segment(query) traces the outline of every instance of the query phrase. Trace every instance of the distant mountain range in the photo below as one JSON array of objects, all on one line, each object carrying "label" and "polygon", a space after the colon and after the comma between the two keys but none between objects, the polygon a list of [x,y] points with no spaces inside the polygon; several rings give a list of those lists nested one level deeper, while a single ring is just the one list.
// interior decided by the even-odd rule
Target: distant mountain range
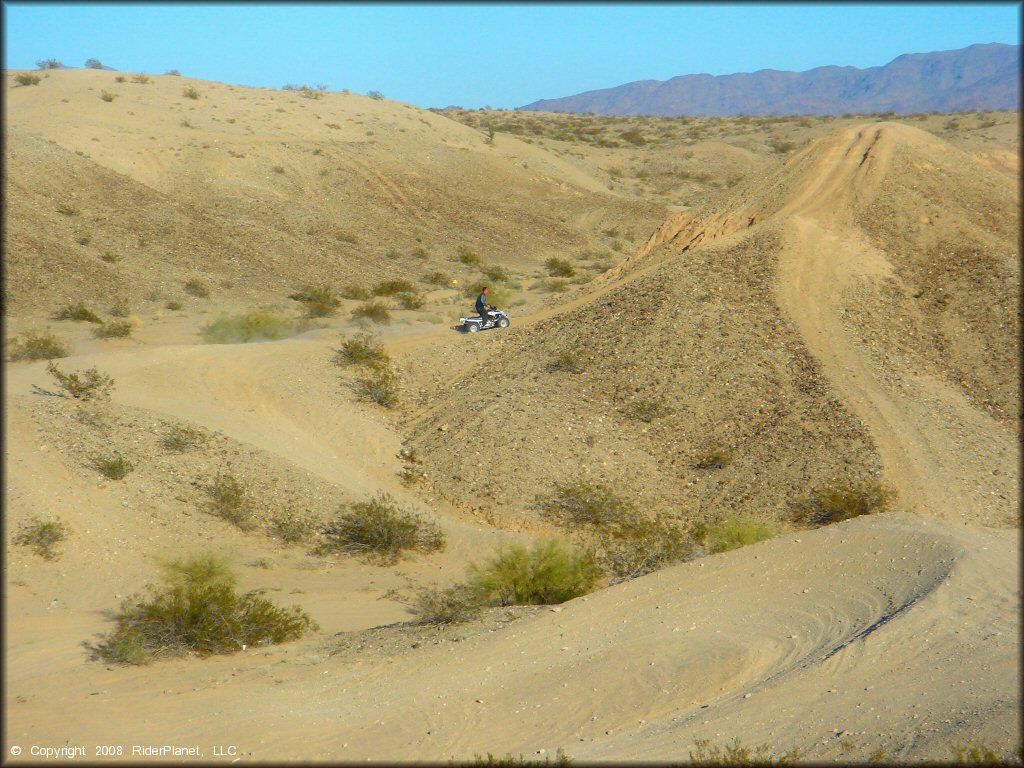
[{"label": "distant mountain range", "polygon": [[665,81],[645,80],[556,99],[543,99],[519,108],[524,110],[625,115],[630,114],[660,115],[819,114],[948,111],[975,109],[1019,109],[1021,46],[994,43],[973,45],[959,50],[901,55],[884,66],[861,69],[850,66],[824,66],[801,72],[771,70],[716,76],[706,74],[682,75]]}]

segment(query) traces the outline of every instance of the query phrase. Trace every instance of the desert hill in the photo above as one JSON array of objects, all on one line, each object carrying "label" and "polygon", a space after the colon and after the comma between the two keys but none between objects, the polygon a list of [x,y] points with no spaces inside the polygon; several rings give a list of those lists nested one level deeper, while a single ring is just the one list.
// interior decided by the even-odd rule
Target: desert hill
[{"label": "desert hill", "polygon": [[850,66],[822,66],[801,73],[768,69],[727,75],[692,74],[677,76],[665,81],[645,80],[559,98],[542,99],[524,106],[522,110],[606,114],[689,115],[830,114],[876,112],[956,111],[974,109],[1014,109],[1019,102],[1020,46],[993,43],[977,44],[962,49],[927,53],[904,54],[885,65],[863,69]]},{"label": "desert hill", "polygon": [[[121,760],[137,762],[131,745],[183,744],[236,749],[225,760],[271,761],[468,760],[491,753],[543,760],[561,747],[573,760],[681,762],[704,745],[794,750],[811,762],[949,760],[956,745],[1014,757],[1020,745],[1019,340],[1019,116],[1011,113],[788,119],[634,119],[454,110],[437,113],[352,94],[250,89],[183,78],[58,69],[31,86],[6,85],[4,313],[9,354],[25,331],[50,331],[68,346],[60,371],[97,370],[114,381],[108,401],[67,398],[44,358],[5,361],[5,745],[10,763],[32,761],[29,745],[122,745]],[[540,514],[537,498],[573,479],[610,484],[646,515],[662,514],[688,532],[732,518],[769,526],[773,538],[716,554],[696,544],[683,561],[552,606],[495,606],[463,624],[413,624],[409,607],[421,589],[456,584],[502,544],[577,537]],[[308,612],[320,628],[294,641],[136,665],[97,660],[93,645],[111,631],[121,603],[157,579],[164,560],[207,550],[227,558],[242,588]],[[414,282],[423,305],[403,307],[386,294],[390,325],[351,316],[359,297],[277,341],[212,344],[204,330],[216,315],[261,306],[294,321],[305,311],[286,296],[303,284],[364,287],[399,278]],[[447,545],[387,562],[314,546],[341,508],[381,493],[439,527]],[[794,505],[822,487],[867,482],[895,490],[891,510],[816,528],[794,520]],[[339,364],[341,343],[369,330],[380,340],[396,378],[397,404],[385,408],[359,388],[369,367]],[[451,329],[470,302],[463,285],[486,279],[513,314],[511,328],[463,335]],[[49,560],[20,538],[34,518],[63,521],[67,535]],[[105,325],[52,316],[73,301],[97,311]],[[245,503],[226,514],[213,490],[227,476]],[[125,338],[94,333],[129,313]],[[102,470],[111,455],[132,463],[121,478]],[[211,289],[205,298],[182,290],[193,279]]]}]

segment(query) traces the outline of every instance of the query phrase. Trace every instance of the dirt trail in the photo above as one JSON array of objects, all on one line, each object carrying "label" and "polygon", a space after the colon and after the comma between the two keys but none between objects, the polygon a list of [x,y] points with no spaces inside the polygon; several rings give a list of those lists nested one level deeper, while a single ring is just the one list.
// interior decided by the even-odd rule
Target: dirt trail
[{"label": "dirt trail", "polygon": [[786,310],[846,403],[868,426],[884,462],[888,481],[897,489],[903,507],[946,518],[1001,525],[1013,524],[1017,449],[1011,433],[972,406],[962,393],[904,361],[899,370],[880,371],[844,316],[845,300],[850,290],[860,283],[876,283],[894,277],[891,264],[853,228],[847,217],[855,198],[863,201],[873,193],[886,170],[896,141],[921,141],[913,130],[885,124],[850,130],[832,142],[805,184],[775,216],[785,220],[786,243],[780,258],[777,292],[780,304]]}]

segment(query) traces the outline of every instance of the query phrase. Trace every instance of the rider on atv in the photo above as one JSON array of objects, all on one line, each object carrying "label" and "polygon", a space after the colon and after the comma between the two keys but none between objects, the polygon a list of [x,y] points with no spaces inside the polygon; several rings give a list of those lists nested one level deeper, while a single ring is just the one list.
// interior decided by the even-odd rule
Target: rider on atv
[{"label": "rider on atv", "polygon": [[476,299],[475,308],[482,320],[483,326],[492,321],[492,317],[490,313],[495,307],[487,303],[487,297],[488,287],[484,286],[481,292]]}]

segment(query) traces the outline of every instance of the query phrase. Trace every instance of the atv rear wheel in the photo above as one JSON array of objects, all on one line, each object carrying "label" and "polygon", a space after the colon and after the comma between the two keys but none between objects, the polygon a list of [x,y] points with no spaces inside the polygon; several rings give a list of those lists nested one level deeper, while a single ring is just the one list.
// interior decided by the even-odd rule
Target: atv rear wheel
[{"label": "atv rear wheel", "polygon": [[475,323],[468,323],[467,326],[467,331],[470,333],[477,333],[480,329],[479,325]]}]

